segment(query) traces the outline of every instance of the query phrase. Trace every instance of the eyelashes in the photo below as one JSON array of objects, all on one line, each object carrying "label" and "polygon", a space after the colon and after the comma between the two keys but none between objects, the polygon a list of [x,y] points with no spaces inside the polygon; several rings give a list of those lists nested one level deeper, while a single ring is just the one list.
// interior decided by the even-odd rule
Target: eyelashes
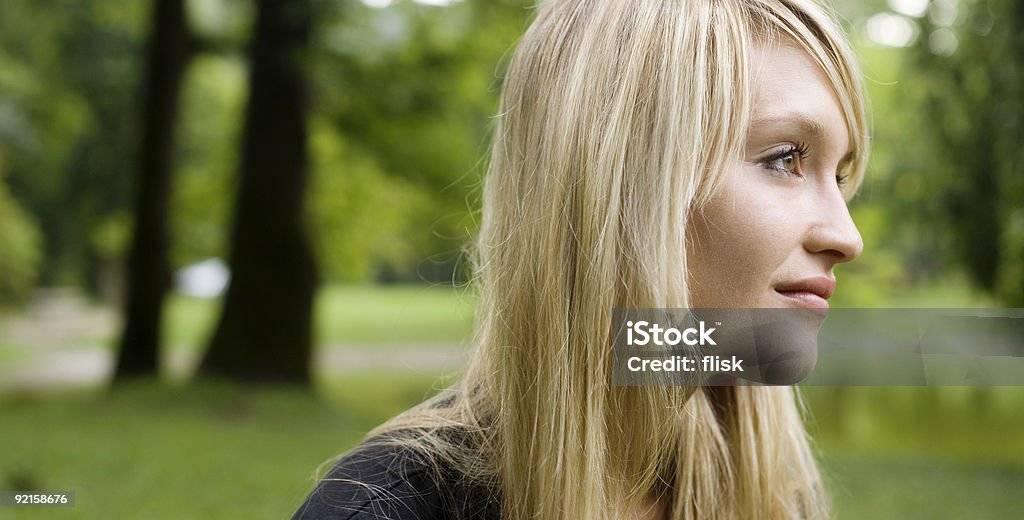
[{"label": "eyelashes", "polygon": [[847,172],[841,172],[835,176],[838,187],[845,187],[848,181],[849,175]]},{"label": "eyelashes", "polygon": [[[789,145],[766,158],[760,163],[764,169],[768,170],[774,174],[789,178],[803,178],[803,164],[810,156],[809,148],[807,144],[802,142],[795,145]],[[836,174],[835,177],[836,182],[839,187],[845,186],[848,180],[849,174],[844,171]]]}]

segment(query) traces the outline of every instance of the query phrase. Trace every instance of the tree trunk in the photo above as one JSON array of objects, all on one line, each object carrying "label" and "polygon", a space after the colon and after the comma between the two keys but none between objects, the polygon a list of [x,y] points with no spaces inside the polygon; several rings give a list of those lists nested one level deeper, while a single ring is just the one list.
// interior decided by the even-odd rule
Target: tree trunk
[{"label": "tree trunk", "polygon": [[189,35],[186,24],[183,0],[158,0],[153,7],[153,29],[148,51],[142,112],[142,135],[135,204],[134,235],[128,259],[127,293],[124,302],[125,321],[114,378],[118,380],[157,375],[159,365],[160,326],[163,303],[169,283],[167,212],[173,163],[172,157],[180,87],[184,71],[190,55]]},{"label": "tree trunk", "polygon": [[304,201],[307,177],[306,82],[303,58],[307,49],[310,29],[310,5],[308,0],[260,0],[255,39],[251,52],[250,95],[247,110],[240,183],[231,242],[231,278],[220,320],[208,351],[200,367],[200,373],[250,382],[290,382],[310,384],[311,327],[313,298],[316,285],[316,267],[304,224]]}]

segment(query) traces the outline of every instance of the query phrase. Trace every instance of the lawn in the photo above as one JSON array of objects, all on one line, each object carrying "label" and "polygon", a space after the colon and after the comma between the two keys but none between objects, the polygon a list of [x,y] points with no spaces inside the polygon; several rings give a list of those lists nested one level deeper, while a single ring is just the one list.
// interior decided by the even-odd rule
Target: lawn
[{"label": "lawn", "polygon": [[1024,518],[1024,420],[1024,387],[973,388],[961,387],[830,388],[818,387],[802,389],[810,410],[809,429],[821,453],[822,463],[838,518],[963,519]]},{"label": "lawn", "polygon": [[[257,389],[205,382],[185,386],[142,384],[107,392],[100,388],[0,395],[0,490],[75,491],[77,504],[72,509],[0,509],[0,518],[118,518],[189,519],[280,518],[289,516],[312,487],[315,468],[355,444],[368,429],[427,397],[452,380],[438,377],[452,370],[422,367],[341,372],[319,371],[316,392],[293,389]],[[838,518],[1024,518],[1024,388],[807,388],[802,390],[810,409],[809,427],[819,450]],[[321,345],[345,349],[465,343],[472,325],[473,297],[442,289],[329,287],[320,294],[317,324]],[[173,296],[168,304],[168,343],[196,351],[215,320],[216,302]],[[0,334],[0,345],[10,342]]]},{"label": "lawn", "polygon": [[[288,517],[313,485],[311,478],[317,466],[356,443],[367,429],[433,393],[441,383],[428,374],[382,373],[323,380],[319,394],[293,389],[259,390],[207,383],[181,388],[141,384],[108,394],[97,392],[46,396],[8,395],[0,403],[0,464],[0,489],[75,491],[77,503],[73,509],[0,510],[3,518],[94,518],[215,519]],[[854,426],[838,427],[824,418],[813,425],[838,518],[1015,518],[1024,513],[1024,457],[1021,446],[1021,417],[1013,412],[970,421],[946,403],[941,414],[919,409],[917,416],[905,416],[914,399],[926,405],[928,395],[901,396],[898,405],[861,409],[892,389],[876,389],[846,398],[854,411]],[[812,395],[808,399],[820,410],[832,397]],[[1019,405],[1024,393],[1013,391],[1006,397]]]},{"label": "lawn", "polygon": [[369,428],[429,394],[433,378],[389,377],[384,385],[373,385],[366,379],[332,381],[330,386],[342,395],[363,395],[367,389],[373,389],[373,406],[352,406],[344,399],[327,400],[297,389],[258,390],[210,384],[179,388],[140,384],[105,395],[95,392],[73,395],[7,396],[0,405],[0,483],[0,490],[74,491],[77,505],[66,509],[0,509],[1,518],[122,518],[191,519],[280,518],[289,516],[312,487],[316,467],[354,444]]},{"label": "lawn", "polygon": [[[317,295],[315,322],[315,336],[319,344],[332,346],[345,345],[363,345],[380,346],[410,344],[463,344],[469,341],[472,331],[475,296],[471,291],[453,290],[449,288],[409,286],[347,286],[331,285],[323,288]],[[173,348],[194,351],[204,346],[216,323],[220,301],[194,298],[175,293],[168,299],[165,323],[165,343]]]}]

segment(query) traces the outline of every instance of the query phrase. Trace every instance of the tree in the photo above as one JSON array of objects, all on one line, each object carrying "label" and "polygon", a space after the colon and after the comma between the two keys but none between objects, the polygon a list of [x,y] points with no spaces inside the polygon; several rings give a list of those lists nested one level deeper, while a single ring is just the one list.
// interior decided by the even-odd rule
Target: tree
[{"label": "tree", "polygon": [[929,192],[935,194],[935,214],[928,217],[927,227],[941,221],[950,232],[948,247],[976,284],[1009,306],[1024,305],[1024,184],[1018,168],[1024,156],[1020,145],[1024,130],[1024,71],[1020,59],[1024,46],[1024,3],[1007,0],[981,0],[947,16],[940,16],[949,5],[934,3],[930,6],[933,15],[921,21],[923,34],[914,50],[920,87],[922,127],[931,129],[925,135],[930,146],[917,149],[919,156],[909,158],[929,167]]},{"label": "tree", "polygon": [[316,267],[304,223],[304,204],[307,178],[306,75],[304,60],[309,44],[311,8],[309,0],[260,0],[251,55],[250,92],[244,131],[240,182],[237,198],[229,261],[232,275],[217,328],[200,369],[200,374],[222,376],[249,382],[293,382],[307,385],[310,380],[311,327],[313,299],[316,286]]},{"label": "tree", "polygon": [[169,285],[167,211],[173,165],[174,136],[180,86],[185,68],[193,51],[186,23],[183,0],[157,0],[153,12],[153,33],[149,46],[142,115],[142,137],[134,212],[135,216],[134,235],[128,260],[127,294],[124,302],[125,322],[115,373],[115,380],[156,375],[159,367],[160,324],[164,298]]}]

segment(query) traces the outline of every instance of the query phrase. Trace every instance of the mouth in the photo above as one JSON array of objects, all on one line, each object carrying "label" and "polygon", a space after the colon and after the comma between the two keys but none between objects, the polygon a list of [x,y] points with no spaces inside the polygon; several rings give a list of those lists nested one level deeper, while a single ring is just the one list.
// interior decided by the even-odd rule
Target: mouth
[{"label": "mouth", "polygon": [[828,299],[834,293],[835,283],[833,279],[826,277],[815,277],[787,283],[780,284],[773,289],[791,304],[802,307],[820,309],[829,309]]},{"label": "mouth", "polygon": [[776,290],[776,292],[792,303],[802,307],[829,309],[829,302],[816,293],[804,291],[786,291]]}]

